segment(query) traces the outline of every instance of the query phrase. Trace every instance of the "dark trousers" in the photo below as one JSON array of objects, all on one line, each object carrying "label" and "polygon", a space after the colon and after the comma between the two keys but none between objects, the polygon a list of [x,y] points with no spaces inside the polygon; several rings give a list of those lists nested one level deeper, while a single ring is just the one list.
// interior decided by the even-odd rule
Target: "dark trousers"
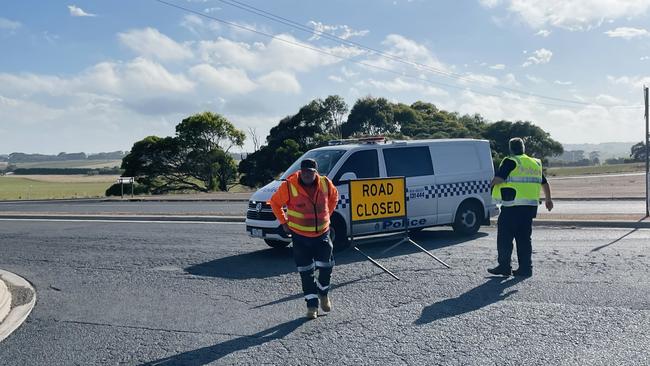
[{"label": "dark trousers", "polygon": [[[306,302],[308,307],[317,307],[319,302],[317,294],[326,295],[329,291],[332,269],[334,265],[333,252],[333,246],[330,240],[329,231],[318,237],[307,237],[292,233],[294,259],[301,278],[302,286]],[[315,279],[315,269],[318,269],[318,279]]]},{"label": "dark trousers", "polygon": [[532,270],[532,244],[531,240],[533,219],[536,215],[536,206],[516,206],[514,207],[502,207],[498,220],[497,246],[499,267],[511,269],[511,259],[513,248],[513,238],[516,242],[517,248],[517,255],[519,264],[519,268],[525,271]]}]

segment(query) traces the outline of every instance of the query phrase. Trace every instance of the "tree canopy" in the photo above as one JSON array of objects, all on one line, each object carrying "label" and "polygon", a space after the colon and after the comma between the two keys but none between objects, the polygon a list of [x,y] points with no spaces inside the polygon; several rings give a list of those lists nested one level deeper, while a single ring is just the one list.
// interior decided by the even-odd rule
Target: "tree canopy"
[{"label": "tree canopy", "polygon": [[301,107],[295,115],[284,117],[276,126],[271,129],[265,145],[242,161],[239,166],[241,184],[253,187],[267,183],[282,172],[300,155],[313,148],[325,145],[328,140],[368,135],[383,135],[391,138],[406,139],[474,138],[490,140],[494,160],[497,165],[501,158],[508,155],[508,140],[513,137],[523,137],[528,154],[542,159],[563,153],[562,145],[551,138],[550,134],[529,121],[499,121],[491,124],[478,114],[464,115],[439,109],[434,104],[421,101],[409,105],[401,103],[393,103],[384,98],[377,98],[369,96],[357,100],[344,122],[348,107],[340,96],[329,96],[325,100],[316,99]]},{"label": "tree canopy", "polygon": [[176,137],[165,137],[149,136],[135,143],[128,155],[123,158],[122,167],[124,176],[135,177],[137,183],[144,186],[153,193],[162,193],[183,190],[193,190],[205,192],[219,190],[228,190],[228,185],[236,182],[237,166],[233,158],[228,152],[234,146],[243,146],[245,133],[235,128],[235,126],[222,116],[211,112],[203,112],[183,119],[176,127]]}]

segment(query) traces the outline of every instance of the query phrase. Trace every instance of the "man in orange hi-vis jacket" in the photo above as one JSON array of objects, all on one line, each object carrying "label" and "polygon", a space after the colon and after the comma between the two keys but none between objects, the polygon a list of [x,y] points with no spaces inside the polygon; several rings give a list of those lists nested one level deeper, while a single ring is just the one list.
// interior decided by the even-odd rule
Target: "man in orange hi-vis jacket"
[{"label": "man in orange hi-vis jacket", "polygon": [[[327,177],[318,175],[316,161],[312,159],[304,159],[301,163],[300,170],[289,176],[279,187],[269,202],[277,219],[282,225],[284,230],[292,235],[294,259],[301,277],[302,287],[308,310],[306,315],[310,319],[317,319],[319,300],[321,309],[326,312],[331,311],[331,302],[328,295],[332,270],[334,263],[332,254],[333,246],[329,236],[330,217],[335,210],[338,200],[338,191],[331,181]],[[314,276],[316,267],[319,271],[318,278]],[[282,209],[286,205],[286,213]]]}]

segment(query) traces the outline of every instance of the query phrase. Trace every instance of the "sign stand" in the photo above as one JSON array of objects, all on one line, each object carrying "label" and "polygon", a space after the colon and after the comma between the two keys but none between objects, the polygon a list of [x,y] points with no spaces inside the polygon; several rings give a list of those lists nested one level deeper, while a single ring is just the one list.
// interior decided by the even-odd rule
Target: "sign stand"
[{"label": "sign stand", "polygon": [[372,263],[399,281],[398,277],[375,260],[357,248],[354,242],[354,224],[360,222],[365,223],[393,218],[403,220],[403,224],[405,237],[381,253],[385,253],[405,242],[411,243],[447,268],[451,267],[414,241],[409,236],[409,222],[407,213],[406,194],[406,184],[405,177],[395,177],[391,178],[352,180],[348,182],[348,190],[350,197],[349,213],[350,219],[350,244],[353,249],[365,257]]},{"label": "sign stand", "polygon": [[[404,222],[403,226],[405,229],[404,234],[404,238],[383,251],[381,252],[384,254],[395,248],[401,244],[407,242],[412,244],[432,258],[447,268],[451,268],[450,266],[411,239],[409,235],[409,221],[407,211],[407,207],[405,204],[405,211]],[[405,191],[405,198],[406,196],[406,189]]]}]

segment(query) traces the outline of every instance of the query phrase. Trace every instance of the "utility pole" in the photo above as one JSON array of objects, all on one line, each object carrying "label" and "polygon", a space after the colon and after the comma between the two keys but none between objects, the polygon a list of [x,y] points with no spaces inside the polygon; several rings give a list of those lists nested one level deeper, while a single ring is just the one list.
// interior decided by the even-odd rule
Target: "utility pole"
[{"label": "utility pole", "polygon": [[650,158],[648,155],[649,146],[648,148],[648,137],[650,134],[648,122],[648,87],[644,85],[643,88],[643,96],[645,107],[645,215],[646,217],[650,216],[650,199],[648,196],[648,186],[650,178]]}]

